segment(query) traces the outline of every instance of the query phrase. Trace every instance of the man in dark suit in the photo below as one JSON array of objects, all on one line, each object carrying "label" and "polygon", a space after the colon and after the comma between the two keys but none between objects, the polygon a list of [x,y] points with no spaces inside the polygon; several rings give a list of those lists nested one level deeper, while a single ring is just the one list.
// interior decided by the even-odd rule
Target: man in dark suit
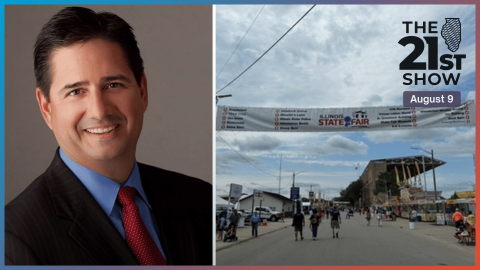
[{"label": "man in dark suit", "polygon": [[72,7],[61,10],[44,26],[35,43],[34,63],[37,86],[36,95],[41,112],[47,124],[54,133],[59,146],[50,167],[16,198],[5,206],[5,264],[83,265],[156,264],[181,265],[212,265],[212,185],[198,179],[135,162],[136,147],[143,123],[143,117],[148,105],[147,81],[143,68],[143,61],[131,28],[124,20],[112,13],[97,13],[85,8]]}]

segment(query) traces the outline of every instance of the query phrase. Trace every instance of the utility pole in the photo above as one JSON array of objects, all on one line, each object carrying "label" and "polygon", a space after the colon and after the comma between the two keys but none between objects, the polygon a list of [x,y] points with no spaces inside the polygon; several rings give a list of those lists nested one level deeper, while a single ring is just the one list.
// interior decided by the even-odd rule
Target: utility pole
[{"label": "utility pole", "polygon": [[476,173],[476,169],[475,158],[475,153],[473,153],[473,157],[474,169],[475,174]]},{"label": "utility pole", "polygon": [[281,171],[282,159],[283,155],[281,155],[280,165],[279,170],[279,187],[278,194],[282,193],[281,192]]},{"label": "utility pole", "polygon": [[437,201],[437,197],[436,180],[435,174],[434,157],[434,153],[433,149],[431,149],[432,163],[433,177],[434,187],[435,197],[436,213],[439,213],[439,210]]},{"label": "utility pole", "polygon": [[424,155],[422,155],[423,172],[424,176],[424,180],[425,192],[427,192],[426,175],[425,166]]},{"label": "utility pole", "polygon": [[435,172],[434,157],[434,152],[432,148],[431,151],[432,152],[429,152],[423,149],[415,147],[411,147],[413,148],[411,149],[420,150],[427,153],[431,154],[431,161],[433,176],[434,189],[435,197],[436,213],[439,213],[439,208],[437,202],[437,197],[436,180]]},{"label": "utility pole", "polygon": [[[297,200],[294,199],[294,203],[293,210],[294,216],[297,212]],[[295,186],[294,183],[295,185],[295,174],[293,171],[293,177],[292,188],[296,187]]]},{"label": "utility pole", "polygon": [[[300,173],[305,171],[300,171],[302,172],[296,172],[298,173],[293,172],[293,179],[292,186],[294,189],[295,185],[295,175],[299,174]],[[293,213],[295,214],[298,206],[297,203],[298,202],[294,200],[294,209]]]}]

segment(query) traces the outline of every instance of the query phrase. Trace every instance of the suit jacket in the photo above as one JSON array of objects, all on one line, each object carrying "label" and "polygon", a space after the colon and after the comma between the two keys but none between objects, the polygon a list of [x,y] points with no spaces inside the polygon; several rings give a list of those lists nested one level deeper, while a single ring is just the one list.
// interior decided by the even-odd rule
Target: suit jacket
[{"label": "suit jacket", "polygon": [[[5,206],[5,264],[26,265],[129,265],[139,264],[129,247],[106,214],[82,183],[63,162],[57,149],[56,154],[49,168],[17,197]],[[212,265],[212,185],[201,180],[173,172],[138,163],[142,184],[158,225],[158,236],[166,257],[167,265]]]}]

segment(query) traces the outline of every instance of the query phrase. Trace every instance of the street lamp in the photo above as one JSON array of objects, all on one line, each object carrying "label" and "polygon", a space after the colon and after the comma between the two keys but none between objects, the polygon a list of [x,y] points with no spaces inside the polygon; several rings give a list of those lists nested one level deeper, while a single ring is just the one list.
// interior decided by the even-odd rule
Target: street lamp
[{"label": "street lamp", "polygon": [[432,152],[429,152],[421,148],[413,147],[411,147],[411,149],[420,150],[425,152],[429,154],[431,154],[432,162],[431,160],[432,166],[433,175],[434,189],[435,197],[436,213],[439,213],[439,210],[437,202],[437,197],[436,180],[435,174],[434,157],[434,153],[432,148],[431,151]]},{"label": "street lamp", "polygon": [[216,104],[217,104],[219,99],[222,98],[232,97],[232,95],[230,94],[226,94],[228,95],[217,95],[216,98]]}]

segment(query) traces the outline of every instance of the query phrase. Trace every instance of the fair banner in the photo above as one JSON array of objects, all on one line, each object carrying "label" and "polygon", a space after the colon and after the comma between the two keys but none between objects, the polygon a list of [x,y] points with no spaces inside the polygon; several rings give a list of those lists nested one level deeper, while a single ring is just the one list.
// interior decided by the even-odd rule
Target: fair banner
[{"label": "fair banner", "polygon": [[458,107],[443,107],[435,108],[392,106],[388,107],[331,108],[259,108],[218,106],[217,110],[216,125],[216,131],[251,131],[274,132],[347,132],[356,131],[391,130],[448,127],[475,126],[475,106],[474,101],[466,101]]},{"label": "fair banner", "polygon": [[463,191],[461,192],[456,192],[457,196],[460,198],[468,198],[475,197],[475,191]]}]

